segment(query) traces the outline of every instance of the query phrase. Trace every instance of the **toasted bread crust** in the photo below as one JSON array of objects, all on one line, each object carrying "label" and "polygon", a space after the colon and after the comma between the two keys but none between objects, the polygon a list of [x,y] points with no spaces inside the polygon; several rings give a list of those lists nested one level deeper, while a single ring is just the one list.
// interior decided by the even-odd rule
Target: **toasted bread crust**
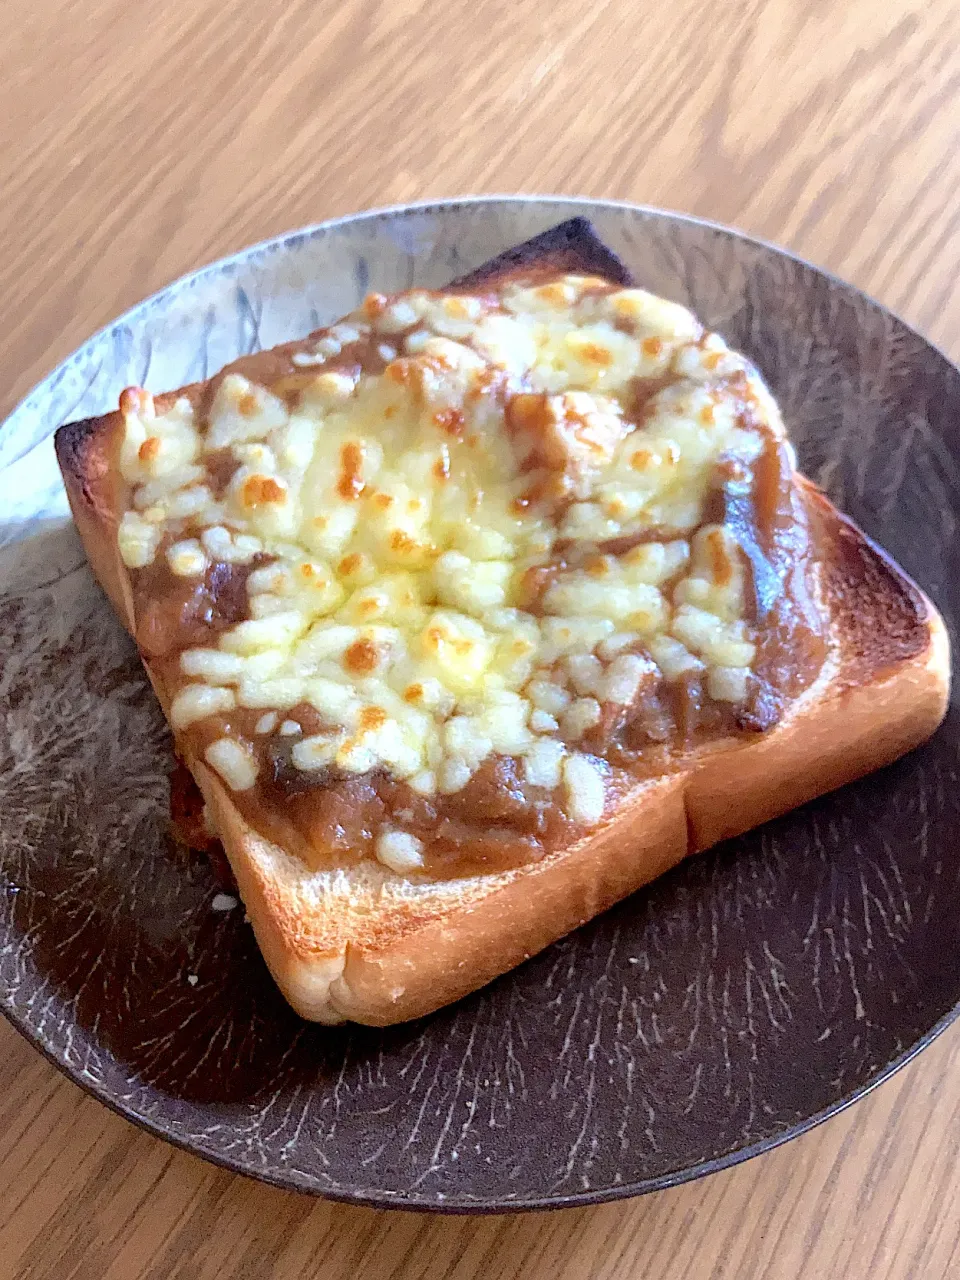
[{"label": "toasted bread crust", "polygon": [[623,263],[596,235],[588,219],[576,217],[550,229],[516,247],[510,248],[473,271],[452,281],[448,288],[454,290],[481,289],[486,286],[503,284],[512,277],[539,274],[571,273],[596,275],[613,283],[629,287],[634,281]]},{"label": "toasted bread crust", "polygon": [[[214,774],[199,761],[186,759],[215,819],[266,962],[290,1003],[307,1019],[386,1025],[420,1016],[473,991],[667,870],[686,857],[890,762],[928,737],[945,715],[949,690],[949,647],[941,618],[924,594],[811,484],[802,482],[822,571],[822,596],[831,621],[831,658],[817,682],[796,701],[778,726],[760,737],[715,743],[697,749],[671,775],[639,785],[608,821],[574,846],[505,873],[415,887],[379,867],[320,879],[249,827]],[[118,413],[60,427],[55,444],[73,513],[94,572],[129,631],[135,631],[130,583],[118,551],[116,533],[125,498],[115,463],[122,423]],[[591,272],[627,284],[629,275],[580,218],[509,252],[453,285],[474,288],[534,269]],[[159,413],[182,394],[201,407],[228,370],[269,381],[293,370],[291,355],[309,345],[311,338],[236,361],[213,380],[156,398]],[[166,696],[146,664],[166,713]]]}]

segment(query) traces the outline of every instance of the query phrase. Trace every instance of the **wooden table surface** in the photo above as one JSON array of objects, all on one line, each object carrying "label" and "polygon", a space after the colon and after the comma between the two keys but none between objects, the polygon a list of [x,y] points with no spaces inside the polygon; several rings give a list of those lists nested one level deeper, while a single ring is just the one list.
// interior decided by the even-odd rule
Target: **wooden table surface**
[{"label": "wooden table surface", "polygon": [[[0,415],[85,337],[131,303],[187,270],[270,234],[366,206],[470,192],[561,192],[648,202],[717,219],[783,243],[868,289],[960,359],[960,0],[674,0],[670,3],[472,0],[154,0],[0,0],[0,298]],[[636,1201],[546,1215],[446,1219],[341,1207],[262,1187],[206,1165],[141,1133],[78,1091],[3,1024],[0,1028],[0,1280],[264,1277],[506,1279],[797,1277],[891,1280],[960,1276],[960,1025],[864,1102],[786,1147],[710,1179]]]}]

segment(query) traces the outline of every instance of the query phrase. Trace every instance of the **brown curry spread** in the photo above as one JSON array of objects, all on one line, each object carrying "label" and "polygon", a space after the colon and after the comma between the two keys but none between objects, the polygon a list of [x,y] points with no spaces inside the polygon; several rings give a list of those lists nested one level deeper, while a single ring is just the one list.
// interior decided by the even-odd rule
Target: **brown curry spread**
[{"label": "brown curry spread", "polygon": [[[762,734],[778,724],[789,702],[814,682],[825,660],[828,642],[816,597],[815,554],[788,447],[758,420],[749,394],[738,399],[745,425],[765,435],[762,451],[750,466],[731,458],[717,468],[702,523],[723,525],[736,540],[745,573],[747,621],[757,647],[745,698],[735,703],[710,697],[702,671],[667,680],[653,662],[629,705],[603,701],[599,722],[586,729],[577,747],[604,775],[608,808],[640,780],[675,771],[698,745],[718,739]],[[557,788],[530,785],[518,759],[496,753],[486,759],[458,791],[423,795],[382,767],[357,774],[332,766],[307,772],[295,765],[292,752],[297,741],[331,730],[319,711],[306,700],[278,714],[273,732],[262,732],[263,710],[241,707],[201,719],[178,733],[179,748],[189,759],[202,760],[208,745],[226,736],[244,744],[258,762],[256,784],[230,796],[254,830],[295,853],[313,868],[349,865],[371,856],[378,831],[399,826],[422,843],[424,873],[444,877],[500,870],[540,858],[580,837],[587,828],[568,817]],[[247,579],[272,560],[265,552],[242,564],[211,560],[200,578],[175,577],[162,553],[173,539],[168,534],[152,564],[131,571],[138,644],[170,698],[183,685],[178,659],[189,647],[216,645],[218,633],[250,617]],[[594,543],[555,539],[550,561],[529,569],[518,606],[537,616],[545,593],[561,572],[597,567],[639,545],[678,536],[675,531],[650,529]],[[325,363],[325,370],[382,371],[391,353],[370,337]],[[652,397],[676,380],[662,374],[634,385],[631,412],[640,427]],[[217,495],[224,490],[239,465],[227,448],[209,454],[208,470]],[[272,388],[294,407],[313,374],[292,366]],[[359,461],[345,456],[340,484],[356,497],[363,485]],[[558,523],[571,492],[531,493],[530,501],[548,503]],[[190,812],[179,786],[180,810]],[[714,573],[722,581],[725,565],[718,563]],[[726,389],[737,394],[735,376]],[[630,650],[646,657],[642,644]]]}]

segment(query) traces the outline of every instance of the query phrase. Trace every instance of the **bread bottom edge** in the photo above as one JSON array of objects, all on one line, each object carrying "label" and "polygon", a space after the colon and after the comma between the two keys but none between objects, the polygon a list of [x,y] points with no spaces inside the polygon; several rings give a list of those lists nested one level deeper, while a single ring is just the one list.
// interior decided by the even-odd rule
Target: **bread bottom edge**
[{"label": "bread bottom edge", "polygon": [[[686,772],[651,782],[611,823],[576,846],[505,877],[477,902],[451,903],[450,911],[379,946],[348,940],[338,952],[312,953],[287,934],[270,906],[252,860],[235,841],[231,860],[265,960],[288,1001],[305,1019],[330,1024],[347,1020],[380,1027],[425,1016],[485,985],[693,855],[894,761],[929,738],[944,717],[949,693],[949,646],[943,622],[931,605],[930,642],[926,654],[866,686],[843,688],[766,739],[741,747],[707,752]],[[225,798],[224,794],[213,802],[219,820]],[[209,773],[203,791],[220,788]]]}]

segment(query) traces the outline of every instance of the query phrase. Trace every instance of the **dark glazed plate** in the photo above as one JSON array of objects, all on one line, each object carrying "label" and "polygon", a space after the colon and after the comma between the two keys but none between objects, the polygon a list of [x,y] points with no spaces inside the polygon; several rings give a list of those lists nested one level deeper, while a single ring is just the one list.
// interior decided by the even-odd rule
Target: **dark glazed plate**
[{"label": "dark glazed plate", "polygon": [[166,390],[204,375],[244,351],[297,336],[351,308],[366,289],[440,283],[559,221],[582,212],[646,287],[686,303],[757,362],[779,398],[803,466],[937,601],[956,640],[960,576],[955,504],[960,474],[960,373],[915,333],[858,292],[781,252],[714,226],[638,208],[580,201],[483,199],[371,213],[279,238],[172,285],[91,340],[32,393],[0,431],[0,1005],[15,1025],[73,1079],[133,1122],[210,1160],[281,1185],[360,1203],[485,1212],[583,1203],[648,1191],[723,1167],[805,1130],[885,1078],[956,1016],[960,993],[957,703],[933,742],[891,768],[687,864],[474,997],[427,1020],[386,1031],[310,1027],[289,1011],[269,980],[241,910],[214,911],[215,886],[203,862],[187,863],[166,836],[168,735],[134,653],[92,580],[67,517],[50,438],[59,422],[106,411],[131,381]]}]

